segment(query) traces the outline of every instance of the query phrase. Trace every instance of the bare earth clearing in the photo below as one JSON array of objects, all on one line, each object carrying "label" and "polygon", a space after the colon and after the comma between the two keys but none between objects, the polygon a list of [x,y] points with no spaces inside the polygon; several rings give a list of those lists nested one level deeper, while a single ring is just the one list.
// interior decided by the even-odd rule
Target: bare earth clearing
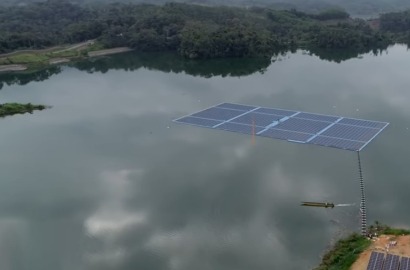
[{"label": "bare earth clearing", "polygon": [[100,56],[113,54],[125,52],[132,51],[132,49],[127,47],[118,47],[120,48],[116,48],[103,50],[89,52],[88,55],[90,57],[95,57]]},{"label": "bare earth clearing", "polygon": [[[63,47],[54,47],[46,49],[36,50],[23,50],[5,54],[0,54],[0,60],[3,60],[0,64],[0,72],[21,71],[25,70],[29,68],[26,64],[40,63],[57,64],[66,63],[73,59],[84,58],[84,56],[82,56],[77,53],[71,54],[70,52],[77,52],[88,49],[92,50],[87,53],[87,57],[95,57],[131,51],[133,49],[126,47],[122,47],[100,50],[94,50],[97,48],[89,48],[96,43],[93,39],[88,41],[71,45],[66,45]],[[15,57],[12,59],[7,57]],[[19,56],[19,59],[15,58]]]},{"label": "bare earth clearing", "polygon": [[[401,256],[410,257],[410,235],[402,236],[398,236],[382,235],[379,237],[374,239],[373,242],[369,248],[361,254],[354,264],[352,265],[351,270],[366,270],[370,257],[372,251],[377,251]],[[390,241],[397,241],[397,244],[395,246],[391,246],[387,249],[386,247]]]},{"label": "bare earth clearing", "polygon": [[14,64],[12,65],[0,65],[0,72],[11,71],[23,71],[27,69],[27,67],[23,65],[18,64]]}]

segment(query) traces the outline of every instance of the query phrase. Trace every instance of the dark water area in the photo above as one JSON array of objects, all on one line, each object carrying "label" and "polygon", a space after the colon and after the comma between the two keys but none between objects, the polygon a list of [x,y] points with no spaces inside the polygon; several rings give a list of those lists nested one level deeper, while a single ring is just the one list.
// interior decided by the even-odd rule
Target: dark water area
[{"label": "dark water area", "polygon": [[[361,154],[365,180],[369,223],[377,220],[390,225],[409,228],[410,184],[409,180],[410,94],[410,54],[404,46],[396,45],[377,55],[372,53],[341,61],[328,61],[301,51],[279,54],[272,61],[264,59],[242,59],[199,61],[180,60],[169,54],[148,55],[132,53],[102,58],[22,75],[1,75],[0,102],[16,102],[52,105],[52,109],[1,119],[0,148],[0,269],[99,269],[205,269],[311,269],[320,262],[320,256],[337,238],[360,229],[359,210],[360,195],[356,153],[317,146],[295,144],[257,137],[255,142],[248,136],[175,124],[172,119],[223,102],[239,103],[383,121],[392,123]],[[299,207],[300,201],[328,201],[336,203],[356,203],[354,207],[342,207],[331,209]]]}]

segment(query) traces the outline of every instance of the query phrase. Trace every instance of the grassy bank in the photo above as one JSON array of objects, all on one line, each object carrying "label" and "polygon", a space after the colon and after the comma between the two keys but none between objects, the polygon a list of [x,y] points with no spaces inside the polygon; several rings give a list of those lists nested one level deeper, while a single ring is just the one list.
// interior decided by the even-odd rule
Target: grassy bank
[{"label": "grassy bank", "polygon": [[369,233],[373,235],[376,233],[378,235],[393,235],[397,236],[402,235],[410,235],[410,230],[397,228],[393,228],[386,225],[379,223],[381,222],[376,221],[374,224],[374,225],[369,226]]},{"label": "grassy bank", "polygon": [[47,50],[29,51],[15,52],[15,53],[3,56],[0,55],[0,65],[2,68],[0,71],[16,71],[14,67],[18,65],[24,67],[31,70],[45,67],[52,64],[62,62],[67,62],[71,60],[83,59],[88,58],[90,52],[99,52],[105,48],[99,43],[93,42],[94,43],[85,44],[80,46],[78,45],[71,45],[64,48],[59,47],[54,49]]},{"label": "grassy bank", "polygon": [[371,241],[364,237],[360,235],[355,233],[344,239],[338,241],[332,250],[325,254],[319,267],[318,267],[313,270],[349,270],[352,265],[356,260],[361,252],[362,252],[371,245]]},{"label": "grassy bank", "polygon": [[43,110],[47,108],[47,106],[43,105],[34,105],[30,103],[25,104],[13,103],[3,103],[5,104],[0,104],[0,117],[4,117],[13,115],[18,114],[31,113],[35,110]]},{"label": "grassy bank", "polygon": [[[359,255],[369,247],[372,241],[367,238],[355,233],[344,239],[338,241],[332,250],[331,250],[325,254],[319,267],[318,267],[313,270],[349,270],[353,263],[358,259]],[[379,223],[377,220],[373,225],[369,226],[368,230],[369,234],[374,235],[389,235],[391,236],[410,235],[410,230],[393,228],[386,225]]]}]

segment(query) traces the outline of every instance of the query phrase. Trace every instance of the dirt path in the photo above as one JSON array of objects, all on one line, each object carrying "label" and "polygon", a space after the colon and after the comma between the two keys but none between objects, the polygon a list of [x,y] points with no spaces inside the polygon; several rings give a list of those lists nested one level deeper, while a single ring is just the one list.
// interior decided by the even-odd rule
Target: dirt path
[{"label": "dirt path", "polygon": [[118,48],[108,49],[96,51],[92,51],[88,53],[88,56],[91,57],[95,57],[100,56],[113,54],[125,52],[132,51],[132,49],[127,47],[120,47]]},{"label": "dirt path", "polygon": [[4,54],[0,54],[0,58],[5,57],[11,56],[24,53],[45,53],[53,51],[64,47],[62,46],[54,46],[56,47],[52,47],[44,49],[30,50],[31,49],[25,50],[20,50],[9,53]]},{"label": "dirt path", "polygon": [[27,66],[18,64],[13,64],[15,65],[0,65],[0,72],[19,71],[23,71],[27,69]]},{"label": "dirt path", "polygon": [[354,264],[352,265],[351,270],[366,270],[372,251],[377,251],[387,253],[386,245],[391,241],[397,241],[396,246],[390,247],[389,246],[388,253],[391,254],[402,256],[410,257],[410,236],[393,236],[382,235],[378,238],[376,238],[369,248],[361,254]]},{"label": "dirt path", "polygon": [[5,57],[7,57],[19,54],[26,53],[44,53],[53,52],[58,53],[67,51],[72,50],[79,50],[90,45],[91,45],[96,41],[92,40],[87,41],[70,45],[61,45],[43,49],[33,49],[21,50],[15,51],[10,53],[0,54],[0,58]]},{"label": "dirt path", "polygon": [[80,50],[88,47],[89,46],[94,44],[95,42],[95,40],[91,40],[84,42],[75,44],[70,46],[71,47],[66,48],[62,50],[56,51],[53,53],[59,53],[71,50]]}]

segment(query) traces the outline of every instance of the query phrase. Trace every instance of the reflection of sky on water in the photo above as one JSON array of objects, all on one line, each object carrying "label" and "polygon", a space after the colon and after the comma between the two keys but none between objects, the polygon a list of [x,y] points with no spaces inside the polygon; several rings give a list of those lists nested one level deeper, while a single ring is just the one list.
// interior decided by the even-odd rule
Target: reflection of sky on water
[{"label": "reflection of sky on water", "polygon": [[3,102],[12,101],[51,104],[52,109],[28,115],[10,117],[1,120],[0,143],[0,269],[292,269],[310,269],[319,262],[322,252],[336,236],[359,228],[357,207],[326,209],[301,208],[300,201],[329,201],[359,204],[356,157],[354,153],[261,138],[253,145],[249,136],[173,124],[170,119],[225,101],[387,121],[392,123],[362,154],[367,193],[369,220],[378,220],[394,225],[410,225],[410,217],[399,213],[407,212],[409,184],[407,158],[410,152],[405,143],[409,136],[409,103],[408,55],[404,47],[396,46],[380,57],[369,56],[336,64],[298,53],[271,65],[265,73],[238,78],[222,77],[203,78],[141,69],[133,72],[117,71],[90,74],[70,68],[44,82],[3,88],[0,93]]}]

